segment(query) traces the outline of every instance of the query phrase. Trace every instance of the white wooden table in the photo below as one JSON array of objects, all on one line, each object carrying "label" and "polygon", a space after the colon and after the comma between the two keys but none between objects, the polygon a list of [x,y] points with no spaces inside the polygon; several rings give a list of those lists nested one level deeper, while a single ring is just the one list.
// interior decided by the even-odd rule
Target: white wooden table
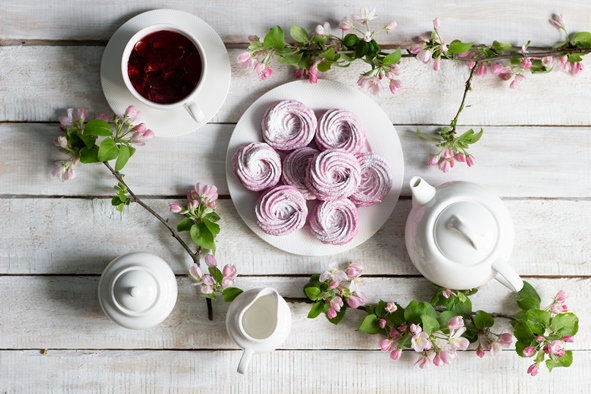
[{"label": "white wooden table", "polygon": [[[554,13],[564,13],[570,31],[591,31],[591,5],[583,1],[513,1],[443,2],[431,0],[359,2],[276,1],[234,2],[77,0],[58,2],[25,0],[0,3],[0,340],[0,393],[149,392],[419,392],[423,393],[522,392],[589,392],[591,388],[590,280],[591,162],[591,71],[576,77],[559,72],[529,77],[520,92],[511,90],[493,75],[476,79],[460,124],[485,128],[484,138],[472,149],[478,164],[472,169],[460,165],[447,175],[426,164],[432,148],[413,134],[418,124],[424,131],[448,123],[457,110],[467,75],[466,67],[445,63],[438,73],[412,59],[402,60],[403,91],[374,98],[394,123],[404,150],[405,184],[401,199],[384,227],[372,238],[352,251],[329,257],[304,257],[288,254],[264,243],[241,221],[229,197],[224,170],[226,148],[234,126],[250,103],[271,89],[293,79],[293,68],[276,67],[272,79],[263,82],[251,71],[242,71],[234,59],[246,46],[248,34],[263,35],[277,23],[287,30],[294,22],[310,30],[326,20],[334,23],[364,6],[377,7],[380,22],[398,21],[399,27],[393,34],[380,36],[380,43],[409,43],[414,36],[431,30],[433,18],[440,17],[444,38],[487,43],[497,40],[519,44],[552,45],[562,37],[546,20]],[[206,318],[206,306],[186,276],[189,260],[162,225],[136,205],[120,214],[109,205],[115,181],[102,165],[82,166],[74,180],[64,184],[49,175],[54,161],[62,157],[51,141],[59,132],[58,119],[68,107],[86,107],[94,113],[111,112],[101,90],[99,74],[101,56],[111,35],[128,19],[144,11],[164,7],[187,11],[203,19],[215,29],[226,44],[232,64],[232,83],[228,97],[215,119],[197,132],[174,138],[156,138],[133,157],[125,172],[131,187],[166,218],[168,202],[178,200],[196,182],[216,184],[222,196],[219,206],[222,224],[217,256],[220,263],[235,263],[240,274],[236,284],[244,289],[270,285],[286,297],[302,299],[302,288],[311,274],[323,271],[330,261],[363,263],[369,301],[396,300],[404,305],[412,298],[428,300],[435,290],[413,267],[404,248],[404,223],[410,208],[408,180],[416,174],[435,184],[450,180],[471,180],[485,185],[503,198],[515,220],[516,236],[512,265],[547,300],[562,288],[570,294],[568,305],[580,318],[580,330],[574,343],[574,366],[529,377],[525,372],[530,363],[509,350],[496,357],[477,358],[473,349],[459,356],[452,365],[424,370],[414,367],[415,355],[407,351],[397,363],[379,350],[378,339],[355,331],[365,314],[351,310],[336,328],[325,319],[307,320],[308,303],[290,302],[294,328],[280,351],[255,357],[246,376],[235,373],[241,353],[225,332],[224,320],[227,304],[215,302],[213,322]],[[162,325],[143,331],[124,330],[107,319],[97,301],[97,286],[102,270],[114,257],[133,250],[149,251],[167,260],[178,277],[179,297],[174,311]],[[490,282],[472,299],[476,310],[516,312],[515,297],[497,283]],[[361,65],[322,76],[354,87]],[[509,328],[507,322],[499,322],[499,330]]]}]

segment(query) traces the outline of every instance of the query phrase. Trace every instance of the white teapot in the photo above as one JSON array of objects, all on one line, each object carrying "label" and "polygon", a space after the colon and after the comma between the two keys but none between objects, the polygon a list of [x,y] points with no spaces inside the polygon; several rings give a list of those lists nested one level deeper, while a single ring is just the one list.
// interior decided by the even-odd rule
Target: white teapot
[{"label": "white teapot", "polygon": [[273,351],[283,343],[289,334],[291,327],[291,312],[285,300],[272,288],[252,289],[242,293],[231,302],[226,318],[226,326],[229,336],[244,350],[237,371],[243,375],[253,354]]},{"label": "white teapot", "polygon": [[500,199],[478,184],[459,181],[445,183],[437,187],[433,187],[420,177],[415,176],[409,181],[412,194],[412,208],[406,223],[405,234],[406,247],[412,262],[422,275],[432,282],[442,287],[459,290],[479,287],[494,278],[513,291],[520,291],[524,282],[508,264],[514,241],[514,229],[511,217],[507,209]]}]

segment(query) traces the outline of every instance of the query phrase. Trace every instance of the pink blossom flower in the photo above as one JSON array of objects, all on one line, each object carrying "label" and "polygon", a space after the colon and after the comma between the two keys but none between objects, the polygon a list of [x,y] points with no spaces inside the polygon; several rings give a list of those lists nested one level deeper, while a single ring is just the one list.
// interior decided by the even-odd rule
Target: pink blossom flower
[{"label": "pink blossom flower", "polygon": [[203,272],[201,268],[200,268],[198,264],[195,263],[190,267],[189,272],[190,276],[195,280],[197,281],[201,281],[201,279],[203,276]]},{"label": "pink blossom flower", "polygon": [[498,340],[499,344],[503,347],[506,348],[510,346],[511,346],[513,337],[512,334],[508,333],[503,333],[499,336]]},{"label": "pink blossom flower", "polygon": [[242,69],[247,69],[252,66],[253,60],[252,55],[247,51],[240,53],[237,58],[238,62],[240,65]]},{"label": "pink blossom flower", "polygon": [[273,72],[272,68],[270,67],[266,64],[262,62],[256,65],[255,70],[255,71],[263,81],[271,77]]},{"label": "pink blossom flower", "polygon": [[465,326],[455,330],[450,333],[449,341],[450,347],[452,350],[466,350],[469,345],[469,340],[461,336],[466,330]]},{"label": "pink blossom flower", "polygon": [[439,354],[436,354],[433,359],[432,361],[434,366],[441,366],[445,365],[445,363],[442,358],[441,358]]},{"label": "pink blossom flower", "polygon": [[486,64],[480,63],[479,63],[476,70],[476,74],[480,76],[483,76],[487,74],[487,68]]},{"label": "pink blossom flower", "polygon": [[329,304],[330,308],[336,311],[336,312],[340,311],[342,307],[344,304],[341,297],[335,297],[329,300]]},{"label": "pink blossom flower", "polygon": [[218,198],[217,187],[213,185],[202,185],[198,182],[195,186],[195,190],[200,198],[202,199],[205,204],[211,208],[215,208]]},{"label": "pink blossom flower", "polygon": [[177,202],[173,202],[169,203],[170,212],[176,213],[180,213],[183,209],[183,207],[179,204]]},{"label": "pink blossom flower", "polygon": [[427,333],[423,332],[421,332],[411,338],[411,344],[413,348],[416,352],[422,352],[426,350],[428,350],[432,348],[432,344]]},{"label": "pink blossom flower", "polygon": [[476,355],[480,358],[483,358],[485,354],[483,349],[479,346],[476,351]]},{"label": "pink blossom flower", "polygon": [[491,70],[492,74],[495,75],[499,75],[504,69],[505,68],[502,63],[496,63],[492,65]]},{"label": "pink blossom flower", "polygon": [[102,120],[107,122],[111,121],[110,120],[109,116],[105,113],[101,113],[95,118],[98,120]]},{"label": "pink blossom flower", "polygon": [[249,41],[251,42],[255,41],[259,41],[261,39],[256,35],[249,35],[248,38]]},{"label": "pink blossom flower", "polygon": [[438,164],[439,169],[443,172],[445,173],[449,172],[452,167],[453,169],[454,163],[453,159],[446,159],[442,158]]},{"label": "pink blossom flower", "polygon": [[466,163],[464,162],[466,162],[466,156],[462,153],[457,153],[455,157],[458,162]]},{"label": "pink blossom flower", "polygon": [[337,315],[337,311],[336,311],[332,308],[327,311],[327,317],[330,319],[334,319]]},{"label": "pink blossom flower", "polygon": [[342,18],[339,24],[339,28],[342,30],[346,31],[351,29],[353,27],[353,23],[348,16],[346,16]]},{"label": "pink blossom flower", "polygon": [[368,31],[364,35],[364,41],[369,42],[373,39],[372,38],[373,33]]},{"label": "pink blossom flower", "polygon": [[556,14],[552,16],[552,17],[549,21],[551,24],[560,29],[564,29],[565,27],[565,19],[563,15],[561,14]]},{"label": "pink blossom flower", "polygon": [[201,288],[201,292],[204,294],[211,294],[213,293],[213,289],[212,285],[202,285]]},{"label": "pink blossom flower", "polygon": [[66,148],[68,145],[68,140],[66,136],[62,135],[60,135],[53,140],[54,145],[55,145],[59,147]]},{"label": "pink blossom flower", "polygon": [[67,111],[67,115],[60,117],[60,127],[64,130],[69,127],[73,125],[76,121],[81,121],[83,122],[86,118],[86,109],[82,108],[78,109],[69,108]]},{"label": "pink blossom flower", "polygon": [[434,61],[433,66],[433,70],[435,71],[439,71],[441,66],[441,60],[438,59]]},{"label": "pink blossom flower", "polygon": [[574,337],[570,335],[567,335],[562,338],[562,340],[565,342],[570,343],[574,342]]},{"label": "pink blossom flower", "polygon": [[387,323],[388,322],[384,319],[379,319],[379,326],[382,330],[383,329],[386,327]]},{"label": "pink blossom flower", "polygon": [[545,340],[546,339],[542,336],[539,336],[539,335],[535,337],[535,340],[538,342],[544,342]]},{"label": "pink blossom flower", "polygon": [[377,18],[376,12],[376,8],[370,11],[365,7],[362,7],[360,11],[360,15],[356,15],[352,18],[356,21],[359,22],[364,25],[368,23],[370,21]]},{"label": "pink blossom flower", "polygon": [[522,74],[518,74],[518,76],[517,74],[512,82],[511,81],[510,88],[513,89],[517,89],[521,87],[521,85],[525,79],[525,76]]},{"label": "pink blossom flower", "polygon": [[318,36],[322,36],[326,35],[326,31],[324,27],[321,25],[317,25],[315,29],[315,34]]},{"label": "pink blossom flower", "polygon": [[527,69],[531,68],[532,64],[532,63],[531,59],[527,58],[523,58],[520,64],[522,68]]},{"label": "pink blossom flower", "polygon": [[348,266],[345,271],[349,279],[354,279],[360,276],[363,270],[363,268],[361,264],[357,263],[353,263]]},{"label": "pink blossom flower", "polygon": [[223,268],[222,273],[224,278],[227,278],[233,280],[237,277],[237,269],[234,265],[228,264],[226,264]]},{"label": "pink blossom flower", "polygon": [[329,288],[334,289],[338,288],[340,283],[340,282],[334,280],[329,283]]},{"label": "pink blossom flower", "polygon": [[203,284],[207,285],[212,286],[215,282],[213,278],[210,274],[205,274],[202,276],[202,280]]},{"label": "pink blossom flower", "polygon": [[[438,155],[432,155],[429,160],[429,165],[434,166],[438,164],[440,159],[440,156]],[[447,296],[446,295],[444,290],[443,296],[446,298],[449,298],[449,292]]]},{"label": "pink blossom flower", "polygon": [[433,25],[434,29],[438,29],[440,26],[440,22],[438,18],[435,18],[433,21]]},{"label": "pink blossom flower", "polygon": [[528,368],[527,373],[531,375],[532,377],[537,375],[539,371],[538,365],[537,364],[533,364]]},{"label": "pink blossom flower", "polygon": [[397,27],[398,26],[396,21],[393,21],[384,27],[384,29],[387,33],[388,32],[394,31]]},{"label": "pink blossom flower", "polygon": [[444,53],[448,51],[448,47],[447,44],[443,43],[442,45],[441,43],[440,50],[443,54]]},{"label": "pink blossom flower", "polygon": [[358,85],[364,89],[375,95],[379,96],[383,90],[384,89],[380,81],[377,77],[366,77],[362,76],[358,81]]},{"label": "pink blossom flower", "polygon": [[382,351],[384,352],[388,352],[392,350],[393,348],[394,343],[392,340],[388,339],[382,339],[379,344]]},{"label": "pink blossom flower", "polygon": [[146,128],[145,124],[141,123],[134,127],[135,132],[133,133],[131,138],[131,142],[139,146],[145,146],[146,142],[149,142],[154,136],[154,132],[151,130]]},{"label": "pink blossom flower", "polygon": [[361,293],[357,292],[351,296],[347,299],[347,303],[351,308],[355,309],[359,307],[364,306],[366,302],[366,299]]},{"label": "pink blossom flower", "polygon": [[321,274],[319,279],[321,282],[325,282],[330,279],[330,280],[334,280],[339,282],[348,280],[348,278],[347,274],[343,271],[338,269],[337,264],[334,262],[329,265],[329,269],[325,271]]},{"label": "pink blossom flower", "polygon": [[56,177],[57,176],[60,181],[64,182],[72,179],[76,176],[74,168],[78,161],[78,159],[72,159],[65,161],[56,161],[54,169],[52,171],[52,176]]},{"label": "pink blossom flower", "polygon": [[397,307],[395,303],[393,302],[388,302],[385,308],[385,311],[389,313],[392,313],[396,311],[397,309]]},{"label": "pink blossom flower", "polygon": [[130,124],[140,120],[141,116],[140,112],[133,106],[129,106],[125,111],[124,116],[129,119]]},{"label": "pink blossom flower", "polygon": [[233,280],[229,278],[222,278],[221,286],[223,290],[224,289],[231,287],[233,283]]},{"label": "pink blossom flower", "polygon": [[207,266],[209,267],[213,267],[217,266],[217,260],[213,254],[207,254],[205,257],[205,261]]},{"label": "pink blossom flower", "polygon": [[560,290],[556,295],[555,297],[554,297],[556,301],[562,303],[566,301],[568,297],[568,293],[564,290]]},{"label": "pink blossom flower", "polygon": [[460,316],[454,316],[448,323],[448,327],[452,330],[456,330],[460,328],[464,327],[464,321],[462,317]]},{"label": "pink blossom flower", "polygon": [[318,81],[318,76],[314,74],[310,74],[309,77],[309,82],[312,84],[316,84]]},{"label": "pink blossom flower", "polygon": [[453,351],[446,350],[442,350],[439,354],[440,357],[443,362],[446,363],[446,364],[451,362],[455,356],[456,353]]},{"label": "pink blossom flower", "polygon": [[392,94],[394,94],[401,89],[403,85],[401,80],[393,79],[391,79],[389,84],[389,88]]},{"label": "pink blossom flower", "polygon": [[554,60],[552,56],[546,56],[541,59],[542,65],[548,69],[552,67],[554,63]]},{"label": "pink blossom flower", "polygon": [[421,354],[415,363],[419,368],[423,369],[431,364],[431,361],[428,355],[424,354],[422,356]]},{"label": "pink blossom flower", "polygon": [[428,50],[424,49],[421,50],[421,51],[417,53],[416,58],[418,60],[426,64],[430,62],[432,58],[432,52]]},{"label": "pink blossom flower", "polygon": [[560,340],[554,340],[554,341],[549,344],[551,345],[548,345],[549,353],[552,354],[556,355],[560,357],[564,356],[565,352],[564,347],[564,342]]},{"label": "pink blossom flower", "polygon": [[416,55],[423,50],[422,45],[418,44],[413,44],[409,49],[411,53]]},{"label": "pink blossom flower", "polygon": [[395,328],[391,328],[389,333],[389,337],[393,339],[394,340],[398,340],[401,336],[400,332]]},{"label": "pink blossom flower", "polygon": [[473,69],[475,67],[476,63],[475,61],[469,61],[467,64],[470,69]]},{"label": "pink blossom flower", "polygon": [[446,148],[443,153],[443,157],[446,159],[453,159],[455,155],[454,151],[448,148]]},{"label": "pink blossom flower", "polygon": [[466,158],[466,163],[469,167],[473,167],[475,165],[476,161],[473,155],[467,155]]},{"label": "pink blossom flower", "polygon": [[525,357],[529,357],[533,356],[534,352],[535,352],[535,348],[531,346],[527,346],[523,351],[524,358]]},{"label": "pink blossom flower", "polygon": [[401,349],[397,348],[393,350],[390,355],[390,358],[395,361],[399,360],[402,354],[402,353]]},{"label": "pink blossom flower", "polygon": [[584,71],[584,65],[580,62],[576,62],[572,64],[572,74],[576,76],[580,74]]}]

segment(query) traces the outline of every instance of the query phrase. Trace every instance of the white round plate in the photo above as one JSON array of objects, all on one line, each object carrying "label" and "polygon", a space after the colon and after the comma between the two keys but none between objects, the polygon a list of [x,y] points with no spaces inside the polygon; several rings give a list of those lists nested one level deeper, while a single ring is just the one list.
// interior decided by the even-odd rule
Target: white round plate
[{"label": "white round plate", "polygon": [[[219,110],[227,96],[230,87],[231,69],[229,58],[224,44],[213,28],[199,18],[189,13],[177,10],[161,9],[143,13],[127,21],[114,33],[106,47],[102,58],[100,75],[103,91],[110,106],[116,114],[122,115],[127,107],[131,105],[135,106],[142,114],[141,121],[158,136],[168,137],[181,135],[197,130],[211,120]],[[144,104],[135,98],[126,88],[121,73],[121,62],[124,48],[131,37],[141,29],[159,23],[173,24],[192,33],[201,43],[206,54],[208,65],[208,72],[197,99],[206,118],[197,123],[183,106],[170,110],[158,110]]]},{"label": "white round plate", "polygon": [[[284,251],[298,255],[311,256],[331,255],[349,250],[363,243],[377,232],[390,216],[398,200],[402,187],[404,167],[403,154],[398,136],[389,118],[379,106],[364,93],[334,81],[319,80],[317,84],[311,84],[307,81],[298,81],[287,83],[269,91],[253,103],[241,117],[234,130],[229,143],[226,160],[226,174],[230,195],[239,214],[250,229],[266,242]],[[266,109],[275,102],[287,99],[293,99],[301,102],[312,108],[318,117],[328,109],[337,108],[346,109],[356,114],[361,120],[366,128],[367,142],[363,151],[372,151],[384,157],[390,164],[393,176],[393,187],[381,203],[368,207],[359,207],[360,226],[358,235],[347,244],[339,246],[324,244],[312,235],[308,223],[301,229],[285,236],[274,236],[264,233],[256,223],[254,208],[260,193],[250,191],[243,187],[233,172],[232,158],[236,150],[244,144],[256,141],[263,141],[260,126],[261,119]],[[309,201],[309,209],[314,205],[316,201]]]}]

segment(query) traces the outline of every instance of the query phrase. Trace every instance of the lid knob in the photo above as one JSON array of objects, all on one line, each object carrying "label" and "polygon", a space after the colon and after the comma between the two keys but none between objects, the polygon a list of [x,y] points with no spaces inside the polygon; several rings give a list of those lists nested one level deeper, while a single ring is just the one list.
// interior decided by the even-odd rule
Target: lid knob
[{"label": "lid knob", "polygon": [[142,313],[148,311],[153,305],[157,299],[159,291],[158,284],[155,278],[148,272],[141,268],[132,267],[123,271],[114,279],[113,290],[113,295],[117,305],[123,312],[127,312]]}]

